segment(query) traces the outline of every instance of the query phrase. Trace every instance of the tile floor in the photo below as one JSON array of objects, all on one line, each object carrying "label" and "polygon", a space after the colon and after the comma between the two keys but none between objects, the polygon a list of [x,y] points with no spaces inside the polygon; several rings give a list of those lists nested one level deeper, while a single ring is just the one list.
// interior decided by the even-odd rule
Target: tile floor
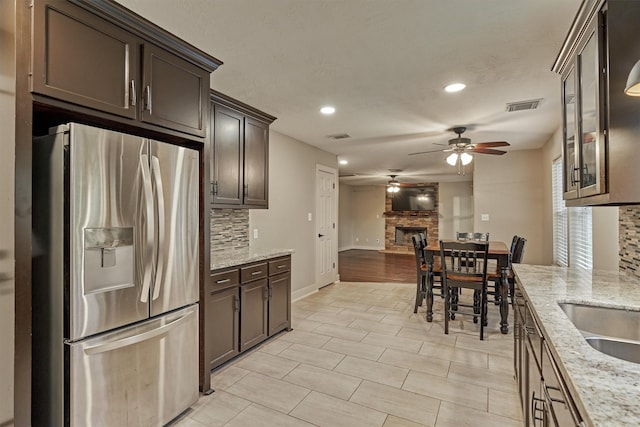
[{"label": "tile floor", "polygon": [[450,323],[450,335],[444,335],[441,298],[434,302],[434,322],[426,323],[424,304],[415,315],[413,311],[415,285],[407,284],[338,282],[292,304],[292,331],[280,334],[212,374],[213,395],[201,397],[194,406],[172,424],[177,427],[260,426],[398,427],[402,426],[473,427],[522,426],[522,420],[513,373],[513,334],[500,334],[498,305],[489,304],[489,326],[485,332],[485,341],[479,341],[479,328],[469,317],[459,316]]}]

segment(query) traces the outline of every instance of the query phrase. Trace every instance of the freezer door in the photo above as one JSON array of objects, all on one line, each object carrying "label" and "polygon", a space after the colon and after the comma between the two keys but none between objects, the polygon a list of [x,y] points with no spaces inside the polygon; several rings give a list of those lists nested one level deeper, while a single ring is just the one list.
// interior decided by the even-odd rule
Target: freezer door
[{"label": "freezer door", "polygon": [[[149,309],[148,292],[144,295],[144,285],[151,283],[152,268],[144,268],[151,263],[153,253],[147,240],[153,239],[153,202],[151,194],[151,181],[148,163],[148,141],[142,138],[77,124],[70,124],[67,138],[68,144],[67,168],[70,172],[68,179],[69,221],[69,254],[68,319],[68,330],[64,338],[75,340],[148,318]],[[64,235],[60,231],[59,239],[64,241]],[[56,287],[62,284],[54,283]]]},{"label": "freezer door", "polygon": [[199,301],[199,240],[198,236],[199,226],[199,159],[197,151],[160,142],[150,141],[150,162],[157,214],[157,238],[155,242],[157,253],[155,264],[151,304],[151,315],[154,316]]},{"label": "freezer door", "polygon": [[71,426],[163,426],[198,400],[198,308],[196,304],[156,319],[67,346],[69,365],[69,396],[67,409]]}]

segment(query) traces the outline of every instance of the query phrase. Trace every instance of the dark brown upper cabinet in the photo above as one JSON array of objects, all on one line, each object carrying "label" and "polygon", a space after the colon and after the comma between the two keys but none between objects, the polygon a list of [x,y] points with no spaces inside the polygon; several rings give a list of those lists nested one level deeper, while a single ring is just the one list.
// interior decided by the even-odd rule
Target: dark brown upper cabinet
[{"label": "dark brown upper cabinet", "polygon": [[276,118],[215,91],[211,91],[212,106],[211,111],[212,144],[210,168],[211,186],[211,199],[214,207],[240,208],[268,208],[268,180],[269,126]]},{"label": "dark brown upper cabinet", "polygon": [[189,46],[140,17],[112,2],[104,0],[89,2],[83,0],[67,1],[42,0],[33,3],[34,27],[32,92],[108,114],[136,121],[128,124],[144,127],[158,127],[202,138],[206,136],[208,102],[209,74],[222,63],[193,48],[190,52]]},{"label": "dark brown upper cabinet", "polygon": [[178,58],[166,51],[150,44],[143,45],[143,59],[142,102],[141,121],[199,136],[205,136],[205,125],[209,87],[209,73],[202,69]]},{"label": "dark brown upper cabinet", "polygon": [[640,179],[640,150],[637,143],[640,132],[640,99],[623,94],[629,72],[640,56],[640,2],[621,0],[586,0],[582,3],[552,69],[561,75],[561,92],[563,111],[563,168],[564,196],[567,206],[611,205],[640,204],[640,187],[636,184]]}]

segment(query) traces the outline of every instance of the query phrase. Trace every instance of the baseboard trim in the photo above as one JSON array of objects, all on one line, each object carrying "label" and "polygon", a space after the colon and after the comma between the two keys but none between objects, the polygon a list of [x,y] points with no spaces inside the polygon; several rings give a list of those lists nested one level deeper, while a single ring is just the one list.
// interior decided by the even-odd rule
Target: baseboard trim
[{"label": "baseboard trim", "polygon": [[313,284],[303,288],[293,291],[291,296],[292,298],[292,302],[295,302],[315,293],[319,291],[317,285]]}]

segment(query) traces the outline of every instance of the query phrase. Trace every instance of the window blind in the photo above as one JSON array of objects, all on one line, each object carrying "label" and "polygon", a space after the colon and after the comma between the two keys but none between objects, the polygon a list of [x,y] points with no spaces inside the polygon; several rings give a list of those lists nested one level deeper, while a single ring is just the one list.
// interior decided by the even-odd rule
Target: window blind
[{"label": "window blind", "polygon": [[591,207],[573,207],[569,208],[570,238],[569,247],[570,245],[570,266],[575,267],[580,267],[590,269],[592,268],[592,216]]},{"label": "window blind", "polygon": [[552,167],[552,198],[553,220],[553,261],[556,265],[568,267],[568,241],[567,210],[563,198],[562,158],[554,160]]}]

